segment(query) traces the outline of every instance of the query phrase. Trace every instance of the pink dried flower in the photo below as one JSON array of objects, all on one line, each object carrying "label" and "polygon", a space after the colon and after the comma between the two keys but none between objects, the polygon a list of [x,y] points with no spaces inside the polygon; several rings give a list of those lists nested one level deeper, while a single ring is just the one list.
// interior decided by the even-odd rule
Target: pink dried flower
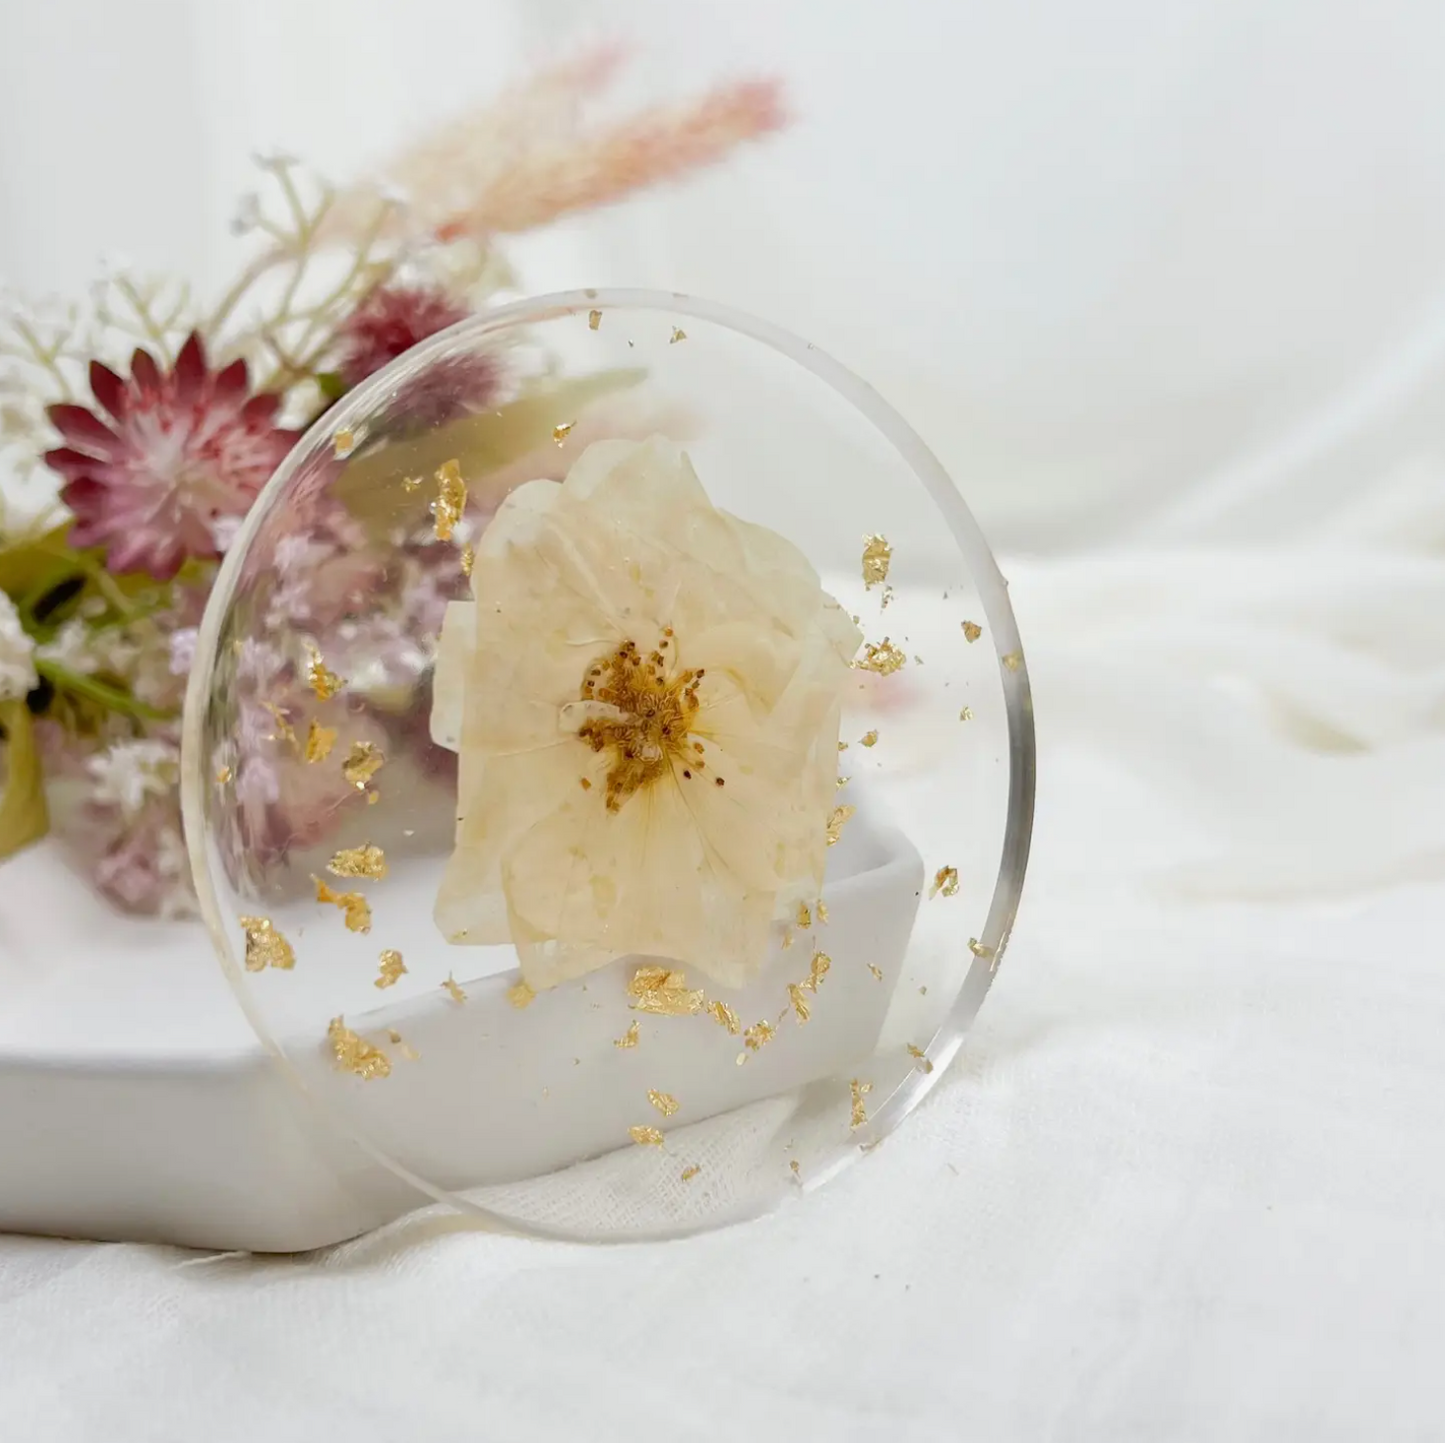
[{"label": "pink dried flower", "polygon": [[216,374],[209,370],[200,336],[191,335],[168,374],[145,349],[135,350],[128,381],[96,361],[90,367],[91,389],[105,416],[73,403],[52,406],[47,414],[66,444],[47,453],[44,460],[67,480],[61,495],[77,518],[70,539],[77,547],[104,546],[112,572],[145,571],[161,580],[172,578],[187,558],[213,559],[220,553],[213,527],[218,518],[243,515],[297,436],[272,424],[281,398],[271,395],[248,396],[247,363],[238,359]]},{"label": "pink dried flower", "polygon": [[338,369],[346,388],[352,388],[421,341],[462,320],[469,314],[468,309],[436,287],[382,286],[375,289],[339,329],[341,352]]}]

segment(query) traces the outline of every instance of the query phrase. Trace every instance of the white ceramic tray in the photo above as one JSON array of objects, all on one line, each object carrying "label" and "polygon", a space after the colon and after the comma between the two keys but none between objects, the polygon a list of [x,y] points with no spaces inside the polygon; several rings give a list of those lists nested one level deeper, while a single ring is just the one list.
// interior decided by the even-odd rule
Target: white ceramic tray
[{"label": "white ceramic tray", "polygon": [[[143,922],[117,916],[44,844],[0,866],[0,1230],[290,1252],[354,1237],[429,1200],[326,1124],[256,1042],[198,924]],[[544,1118],[529,1116],[543,1094],[541,1079],[571,1072],[574,1056],[585,1059],[628,1027],[622,963],[592,978],[585,1002],[564,987],[521,1013],[504,1003],[507,972],[470,981],[468,1007],[458,1010],[440,993],[347,1019],[361,1030],[400,1024],[419,1058],[375,1088],[380,1131],[404,1129],[427,1174],[454,1187],[512,1181],[569,1160],[598,1155],[634,1122],[636,1080],[624,1066],[574,1068],[588,1106],[553,1107]],[[873,1050],[891,998],[919,900],[924,865],[907,839],[889,827],[870,826],[860,810],[830,862],[829,1002],[799,1034],[795,1046],[761,1052],[749,1067],[715,1067],[716,1058],[685,1049],[681,1032],[658,1030],[674,1056],[652,1051],[701,1118],[830,1074]],[[483,1160],[471,1176],[458,1176],[455,1098],[506,1099],[507,1106],[476,1109],[464,1155]],[[749,1015],[776,1000],[777,978],[723,996]],[[307,1037],[288,1048],[303,1070],[327,1065],[324,1041]],[[737,1047],[720,1028],[706,1035],[713,1052]],[[536,1050],[542,1037],[568,1068]],[[866,964],[879,965],[886,984],[877,985]]]}]

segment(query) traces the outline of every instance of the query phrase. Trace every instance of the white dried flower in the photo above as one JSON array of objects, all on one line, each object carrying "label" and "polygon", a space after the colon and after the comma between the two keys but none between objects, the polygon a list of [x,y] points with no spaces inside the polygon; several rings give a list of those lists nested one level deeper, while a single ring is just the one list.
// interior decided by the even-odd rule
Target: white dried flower
[{"label": "white dried flower", "polygon": [[116,807],[127,819],[137,817],[148,798],[164,796],[174,787],[177,778],[179,759],[177,749],[169,743],[151,740],[131,740],[114,744],[87,761],[87,769],[93,780],[92,800],[102,806]]},{"label": "white dried flower", "polygon": [[22,699],[37,685],[38,679],[34,663],[34,643],[23,628],[17,611],[8,595],[0,591],[0,702]]},{"label": "white dried flower", "polygon": [[439,643],[432,724],[434,739],[459,751],[458,838],[437,901],[437,923],[451,941],[515,944],[527,983],[542,989],[631,953],[674,959],[734,987],[758,973],[770,950],[773,922],[819,891],[826,859],[826,826],[834,795],[841,698],[861,636],[790,541],[714,508],[685,455],[669,440],[605,441],[587,448],[562,483],[533,480],[511,493],[480,538],[471,580],[475,602],[450,606]]}]

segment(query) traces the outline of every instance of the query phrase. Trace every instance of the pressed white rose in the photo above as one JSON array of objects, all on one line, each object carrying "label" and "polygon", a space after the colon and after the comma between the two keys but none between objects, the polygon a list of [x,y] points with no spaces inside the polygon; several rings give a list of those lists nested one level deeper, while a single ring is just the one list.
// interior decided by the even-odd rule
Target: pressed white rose
[{"label": "pressed white rose", "polygon": [[533,481],[512,492],[480,539],[471,576],[474,601],[450,606],[439,643],[432,723],[435,740],[459,752],[458,828],[435,913],[448,940],[469,945],[514,941],[527,983],[542,989],[631,953],[675,959],[727,986],[741,985],[762,967],[779,921],[817,893],[825,870],[827,816],[834,805],[840,701],[861,636],[791,542],[712,506],[686,455],[666,439],[598,442],[581,455],[563,482]]}]

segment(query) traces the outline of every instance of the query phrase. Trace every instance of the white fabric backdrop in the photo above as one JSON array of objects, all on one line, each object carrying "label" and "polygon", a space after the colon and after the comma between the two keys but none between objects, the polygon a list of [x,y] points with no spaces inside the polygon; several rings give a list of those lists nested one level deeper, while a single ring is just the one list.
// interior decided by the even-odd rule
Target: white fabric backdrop
[{"label": "white fabric backdrop", "polygon": [[[682,1244],[588,1250],[479,1236],[452,1220],[418,1219],[319,1259],[206,1261],[163,1250],[16,1240],[0,1242],[0,1417],[23,1439],[380,1438],[1389,1439],[1445,1435],[1438,1357],[1445,1334],[1445,1047],[1445,886],[1445,126],[1439,109],[1445,10],[1423,0],[999,5],[625,1],[608,7],[607,26],[644,42],[635,93],[666,93],[751,62],[788,72],[801,122],[786,139],[685,190],[570,225],[517,253],[532,284],[644,283],[708,293],[790,323],[878,383],[936,447],[1001,545],[1035,680],[1043,759],[1035,863],[1011,955],[958,1070],[898,1138],[819,1196],[752,1226]],[[575,0],[516,7],[444,3],[0,3],[0,274],[29,290],[77,288],[102,248],[219,277],[229,263],[224,223],[250,148],[280,141],[336,171],[600,21]]]}]

